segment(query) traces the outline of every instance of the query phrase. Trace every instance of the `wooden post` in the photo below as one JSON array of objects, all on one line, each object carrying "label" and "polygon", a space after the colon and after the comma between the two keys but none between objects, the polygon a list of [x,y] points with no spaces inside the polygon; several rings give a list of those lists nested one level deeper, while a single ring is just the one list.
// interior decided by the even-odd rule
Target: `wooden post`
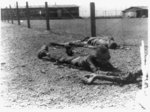
[{"label": "wooden post", "polygon": [[11,5],[9,5],[10,10],[9,14],[10,14],[11,23],[13,24],[13,13],[11,12],[13,12],[11,8]]},{"label": "wooden post", "polygon": [[[142,88],[137,95],[137,99],[136,99],[138,102],[145,110],[150,109],[149,107],[149,103],[146,103],[150,100],[148,100],[150,92],[149,83],[149,77],[150,69],[149,71],[150,60],[149,60],[150,58],[149,51],[146,57],[145,56],[145,50],[144,41],[142,40],[141,44],[142,43],[140,47],[141,61],[142,76]],[[148,48],[149,50],[149,45]]]},{"label": "wooden post", "polygon": [[20,25],[20,17],[19,13],[18,2],[16,2],[16,7],[17,15],[18,25]]},{"label": "wooden post", "polygon": [[144,41],[142,39],[142,43],[140,48],[141,60],[141,67],[143,75],[142,78],[142,90],[146,89],[145,88],[146,72],[146,64],[145,60],[146,62],[145,57],[144,45]]},{"label": "wooden post", "polygon": [[30,23],[30,10],[28,4],[28,2],[26,2],[26,11],[27,23],[28,28],[31,28]]},{"label": "wooden post", "polygon": [[49,3],[45,2],[45,6],[46,18],[46,22],[47,30],[50,30],[49,19],[49,13],[48,8],[48,4]]},{"label": "wooden post", "polygon": [[92,2],[90,4],[90,9],[91,23],[91,35],[92,37],[96,37],[96,31],[95,18],[95,4],[96,3]]}]

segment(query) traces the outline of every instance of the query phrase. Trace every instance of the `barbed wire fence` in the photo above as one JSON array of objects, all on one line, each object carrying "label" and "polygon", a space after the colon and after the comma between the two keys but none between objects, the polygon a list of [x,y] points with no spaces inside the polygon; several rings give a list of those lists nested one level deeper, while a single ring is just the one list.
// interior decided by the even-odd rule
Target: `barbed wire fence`
[{"label": "barbed wire fence", "polygon": [[[95,7],[92,10],[94,9],[94,16],[92,21],[89,10],[84,10],[80,10],[80,15],[87,15],[84,17],[77,18],[71,13],[70,13],[69,9],[63,8],[63,12],[64,11],[72,18],[70,19],[60,19],[54,20],[56,19],[51,20],[47,10],[48,6],[48,3],[45,3],[45,9],[44,6],[39,10],[35,10],[35,12],[31,12],[34,10],[30,10],[30,8],[34,8],[27,3],[29,2],[26,2],[26,6],[24,7],[19,7],[18,3],[16,3],[16,7],[12,8],[9,4],[9,8],[5,8],[5,12],[1,11],[2,13],[2,21],[6,21],[10,23],[25,26],[29,28],[35,28],[41,30],[39,31],[47,30],[59,35],[68,35],[66,34],[73,35],[83,37],[89,36],[94,36],[107,35],[112,36],[122,44],[130,44],[129,38],[131,37],[135,37],[135,41],[147,35],[143,34],[139,34],[138,30],[142,30],[143,29],[139,27],[142,23],[143,25],[143,20],[138,19],[137,21],[136,19],[124,18],[122,15],[122,10],[101,10],[97,7],[93,6]],[[34,16],[39,16],[39,20],[35,20],[31,13],[34,13],[38,11],[40,15],[36,15]],[[93,35],[91,29],[94,29],[95,34]],[[91,24],[95,24],[94,26],[97,28],[93,28]],[[23,8],[25,9],[25,13],[23,12]],[[96,23],[92,23],[93,19]],[[137,42],[133,43],[131,43],[132,44],[139,43]],[[90,9],[91,6],[89,4],[89,9]],[[135,25],[138,24],[139,26]],[[45,14],[42,13],[44,12]]]}]

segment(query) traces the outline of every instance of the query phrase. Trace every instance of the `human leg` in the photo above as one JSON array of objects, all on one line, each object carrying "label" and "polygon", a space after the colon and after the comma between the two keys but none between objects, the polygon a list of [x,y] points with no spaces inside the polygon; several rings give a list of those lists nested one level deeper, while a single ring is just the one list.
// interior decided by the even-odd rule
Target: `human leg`
[{"label": "human leg", "polygon": [[[141,70],[139,70],[135,72],[124,73],[118,72],[120,73],[112,72],[101,72],[101,74],[97,74],[93,73],[83,76],[85,77],[81,79],[88,84],[90,84],[94,82],[96,80],[103,80],[113,82],[120,84],[126,84],[135,83],[140,81],[142,80],[138,80],[142,74]],[[121,76],[118,75],[121,74]]]}]

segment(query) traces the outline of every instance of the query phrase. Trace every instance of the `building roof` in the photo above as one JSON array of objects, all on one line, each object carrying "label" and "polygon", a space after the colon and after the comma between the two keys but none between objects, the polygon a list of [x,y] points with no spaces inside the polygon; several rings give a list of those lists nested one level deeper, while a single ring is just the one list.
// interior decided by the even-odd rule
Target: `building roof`
[{"label": "building roof", "polygon": [[53,8],[57,7],[55,8],[67,7],[79,7],[76,5],[52,5],[48,7],[55,7]]},{"label": "building roof", "polygon": [[146,6],[136,6],[134,7],[130,7],[122,11],[122,12],[126,12],[130,11],[134,12],[138,10],[148,10],[148,7]]},{"label": "building roof", "polygon": [[[49,8],[67,8],[76,7],[80,7],[76,5],[48,5]],[[46,6],[44,5],[37,5],[35,6],[29,5],[29,8],[44,8]],[[25,6],[19,6],[19,8],[25,8]]]}]

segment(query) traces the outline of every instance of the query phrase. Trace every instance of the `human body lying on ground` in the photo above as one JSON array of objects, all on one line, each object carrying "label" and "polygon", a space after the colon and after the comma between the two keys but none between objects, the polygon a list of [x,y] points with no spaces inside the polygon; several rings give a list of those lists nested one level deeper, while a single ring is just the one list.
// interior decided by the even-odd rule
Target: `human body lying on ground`
[{"label": "human body lying on ground", "polygon": [[[109,61],[111,57],[108,48],[106,46],[102,45],[97,46],[96,51],[95,49],[95,54],[90,55],[86,56],[70,57],[65,58],[61,56],[57,57],[58,56],[53,56],[49,53],[48,48],[49,47],[45,45],[39,50],[38,54],[38,58],[41,59],[48,59],[53,62],[70,64],[76,66],[81,67],[85,70],[92,72],[92,74],[88,75],[87,75],[81,79],[83,80],[87,83],[92,83],[97,79],[110,81],[118,83],[122,83],[124,84],[136,82],[138,77],[140,77],[142,75],[141,71],[138,71],[134,73],[132,72],[127,73],[125,76],[119,77],[121,76],[116,76],[116,74],[123,74],[124,76],[124,73],[120,72],[115,72],[116,68],[114,68],[112,64]],[[99,70],[101,70],[100,74],[94,74]]]},{"label": "human body lying on ground", "polygon": [[116,49],[118,46],[113,37],[107,36],[100,36],[96,37],[87,37],[82,40],[79,41],[83,43],[86,45],[88,45],[86,44],[94,46],[103,45],[110,49]]},{"label": "human body lying on ground", "polygon": [[70,56],[72,56],[74,54],[73,49],[73,48],[78,47],[84,47],[94,49],[98,46],[101,45],[103,45],[110,49],[116,49],[120,47],[115,41],[113,37],[105,36],[99,36],[97,37],[85,37],[84,39],[80,40],[73,41],[64,43],[59,43],[51,42],[47,45],[50,46],[56,46],[54,47],[58,46],[65,47],[66,49],[66,53]]},{"label": "human body lying on ground", "polygon": [[87,47],[91,45],[92,46],[96,46],[103,45],[110,49],[117,49],[115,48],[119,47],[115,41],[113,37],[105,36],[99,36],[95,37],[85,37],[84,39],[80,40],[72,41],[64,43],[60,43],[61,46],[61,44],[64,45],[68,45],[72,46],[70,45],[78,47],[78,46],[81,47],[85,47],[83,46]]}]

